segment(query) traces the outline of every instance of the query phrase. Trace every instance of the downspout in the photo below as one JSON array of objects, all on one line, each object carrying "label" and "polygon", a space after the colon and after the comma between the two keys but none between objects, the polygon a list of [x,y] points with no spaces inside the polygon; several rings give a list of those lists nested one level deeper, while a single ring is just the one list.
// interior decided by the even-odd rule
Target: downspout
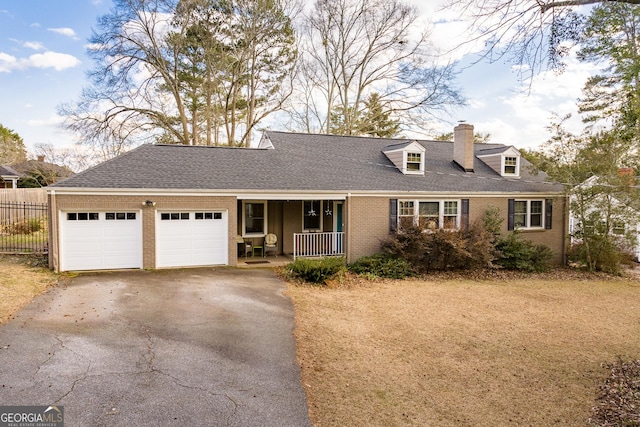
[{"label": "downspout", "polygon": [[59,272],[58,245],[59,236],[58,235],[58,219],[56,199],[55,194],[55,190],[51,190],[50,195],[49,229],[50,230],[49,235],[49,267],[55,270],[55,272]]}]

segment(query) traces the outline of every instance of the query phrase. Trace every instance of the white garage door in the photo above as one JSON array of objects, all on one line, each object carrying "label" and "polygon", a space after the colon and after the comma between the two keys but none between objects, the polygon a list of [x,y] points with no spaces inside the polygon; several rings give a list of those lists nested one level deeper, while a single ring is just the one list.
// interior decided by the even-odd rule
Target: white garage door
[{"label": "white garage door", "polygon": [[60,212],[60,267],[62,271],[77,270],[90,270],[136,268],[142,268],[142,226],[141,215],[139,211],[117,211],[95,212]]},{"label": "white garage door", "polygon": [[227,211],[211,211],[184,211],[158,212],[156,220],[156,267],[163,267],[201,266],[210,265],[228,265],[228,224]]}]

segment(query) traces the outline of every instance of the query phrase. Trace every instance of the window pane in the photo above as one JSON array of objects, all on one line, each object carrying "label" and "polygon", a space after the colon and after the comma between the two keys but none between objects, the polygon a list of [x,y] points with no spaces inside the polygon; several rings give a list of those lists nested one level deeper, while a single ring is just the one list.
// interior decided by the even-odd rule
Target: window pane
[{"label": "window pane", "polygon": [[420,171],[421,155],[420,153],[407,153],[407,170],[414,171]]},{"label": "window pane", "polygon": [[180,219],[183,220],[188,220],[190,215],[189,213],[181,213],[180,215]]},{"label": "window pane", "polygon": [[419,213],[421,216],[426,215],[439,215],[439,202],[420,202],[419,205]]},{"label": "window pane", "polygon": [[136,218],[136,213],[127,213],[127,220],[135,220]]},{"label": "window pane", "polygon": [[514,212],[517,214],[526,214],[527,212],[527,202],[525,201],[515,201],[514,206]]},{"label": "window pane", "polygon": [[264,212],[265,208],[264,203],[245,203],[245,229],[246,233],[264,233]]},{"label": "window pane", "polygon": [[414,214],[414,202],[410,201],[400,201],[399,204],[400,205],[399,214],[401,216],[408,216],[406,215],[413,216]]},{"label": "window pane", "polygon": [[68,213],[67,216],[67,220],[72,221],[78,220],[77,219],[77,213]]},{"label": "window pane", "polygon": [[[222,219],[222,213],[220,212],[217,212],[213,213],[213,219]],[[211,213],[207,213],[208,216],[207,219],[211,219],[210,217]]]},{"label": "window pane", "polygon": [[78,213],[77,218],[78,216],[78,220],[88,220],[88,213]]},{"label": "window pane", "polygon": [[318,230],[322,227],[320,226],[321,216],[321,203],[318,199],[318,201],[304,201],[303,205],[304,219],[304,230]]},{"label": "window pane", "polygon": [[99,220],[99,214],[97,213],[89,213],[89,220]]},{"label": "window pane", "polygon": [[200,220],[204,219],[204,213],[200,212],[196,212],[195,214],[195,218],[196,220]]},{"label": "window pane", "polygon": [[448,229],[453,229],[457,228],[458,206],[458,201],[444,201],[444,209],[443,228]]},{"label": "window pane", "polygon": [[419,227],[434,230],[439,228],[439,202],[419,202]]},{"label": "window pane", "polygon": [[406,217],[401,217],[399,218],[399,222],[400,228],[408,228],[413,226],[413,216],[404,216]]},{"label": "window pane", "polygon": [[120,213],[116,213],[116,219],[119,220],[125,220],[126,218],[126,214],[122,212],[118,212]]},{"label": "window pane", "polygon": [[444,215],[457,215],[458,211],[458,202],[456,201],[447,201],[445,202],[444,203]]},{"label": "window pane", "polygon": [[170,215],[170,219],[173,220],[179,220],[179,213],[171,213]]},{"label": "window pane", "polygon": [[530,204],[531,213],[530,216],[530,222],[529,227],[542,227],[542,221],[543,201],[531,201]]}]

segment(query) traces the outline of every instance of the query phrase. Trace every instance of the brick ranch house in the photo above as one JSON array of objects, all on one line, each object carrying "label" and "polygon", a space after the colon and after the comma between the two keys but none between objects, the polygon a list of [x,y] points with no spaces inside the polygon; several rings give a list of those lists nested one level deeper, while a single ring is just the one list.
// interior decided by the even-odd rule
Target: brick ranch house
[{"label": "brick ranch house", "polygon": [[544,173],[532,175],[527,168],[528,163],[514,147],[496,144],[474,144],[472,124],[460,124],[455,129],[453,142],[337,136],[266,131],[255,149],[172,145],[143,145],[131,151],[48,187],[50,218],[50,266],[57,271],[226,265],[236,266],[245,242],[261,248],[267,232],[278,236],[276,253],[299,256],[344,255],[349,262],[379,251],[380,242],[400,225],[419,222],[430,228],[459,228],[482,216],[489,207],[498,207],[504,220],[503,231],[519,228],[527,239],[547,245],[554,251],[557,263],[563,262],[566,239],[566,202],[561,185],[546,182]]}]

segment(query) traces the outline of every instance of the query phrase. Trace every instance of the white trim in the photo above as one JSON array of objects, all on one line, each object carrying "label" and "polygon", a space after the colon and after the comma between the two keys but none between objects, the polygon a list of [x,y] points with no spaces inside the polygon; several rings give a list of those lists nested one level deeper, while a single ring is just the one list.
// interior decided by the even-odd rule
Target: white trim
[{"label": "white trim", "polygon": [[[316,200],[320,199],[345,200],[349,197],[422,198],[437,198],[442,197],[465,198],[490,198],[503,197],[516,198],[540,197],[549,198],[564,196],[564,191],[550,192],[519,192],[515,191],[501,192],[467,192],[445,191],[418,192],[410,191],[393,191],[365,190],[345,192],[320,192],[280,191],[266,190],[259,192],[243,192],[246,190],[229,190],[225,192],[206,190],[190,190],[186,192],[182,190],[152,189],[147,190],[133,189],[105,189],[53,188],[47,190],[48,195],[55,191],[57,195],[83,195],[87,196],[106,195],[138,196],[146,198],[167,196],[202,197],[234,197],[239,200]],[[548,182],[538,182],[534,184],[541,184],[552,185]],[[499,181],[503,181],[504,177],[494,178]]]},{"label": "white trim", "polygon": [[[521,157],[519,154],[513,155],[507,155],[507,153],[503,153],[501,157],[501,176],[505,177],[516,178],[520,178],[520,171]],[[507,157],[516,159],[515,172],[513,174],[505,172],[506,164],[506,159]]]},{"label": "white trim", "polygon": [[[268,220],[268,201],[263,199],[264,200],[242,200],[241,214],[242,222],[242,226],[241,233],[242,237],[250,237],[248,238],[257,237],[263,237],[267,234]],[[247,203],[252,204],[263,204],[264,208],[263,227],[263,233],[247,233],[246,230],[245,207]]]},{"label": "white trim", "polygon": [[[519,198],[521,199],[514,198],[514,229],[523,230],[538,230],[545,229],[546,211],[546,200],[538,198],[526,199]],[[515,203],[519,202],[526,202],[526,211],[525,215],[526,225],[524,226],[520,226],[516,225],[515,215],[516,217],[515,204]],[[541,226],[531,226],[531,202],[541,202],[542,206],[540,214],[541,218]]]}]

